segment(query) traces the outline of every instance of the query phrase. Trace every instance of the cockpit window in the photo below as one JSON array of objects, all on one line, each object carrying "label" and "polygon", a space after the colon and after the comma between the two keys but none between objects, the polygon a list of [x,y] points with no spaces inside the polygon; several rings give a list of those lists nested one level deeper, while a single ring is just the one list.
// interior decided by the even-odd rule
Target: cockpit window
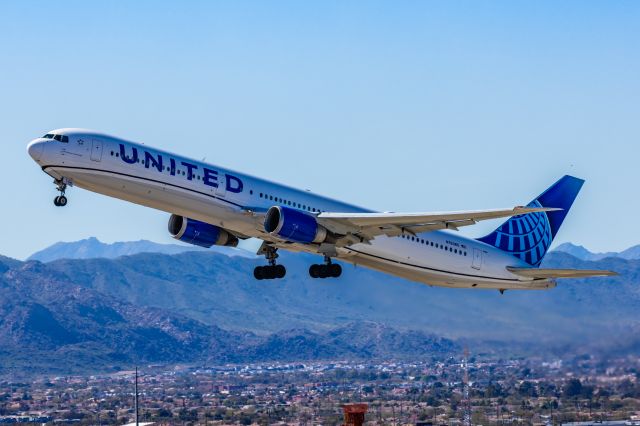
[{"label": "cockpit window", "polygon": [[53,139],[57,141],[59,141],[64,143],[68,143],[69,141],[69,140],[68,136],[57,134],[59,135],[53,135]]},{"label": "cockpit window", "polygon": [[54,135],[52,134],[45,134],[43,137],[43,138],[48,139],[53,139]]}]

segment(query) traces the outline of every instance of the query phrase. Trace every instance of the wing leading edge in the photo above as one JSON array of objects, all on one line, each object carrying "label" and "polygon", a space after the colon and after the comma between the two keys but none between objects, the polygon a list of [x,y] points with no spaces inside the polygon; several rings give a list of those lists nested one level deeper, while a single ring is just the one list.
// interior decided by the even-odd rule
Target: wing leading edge
[{"label": "wing leading edge", "polygon": [[368,240],[380,235],[385,235],[391,237],[400,235],[404,232],[416,233],[447,229],[457,230],[459,227],[473,225],[480,221],[522,215],[531,213],[553,211],[560,210],[555,208],[531,207],[518,206],[511,209],[502,209],[452,212],[418,213],[339,213],[325,212],[317,215],[317,222],[336,234],[343,235],[356,235],[363,239]]}]

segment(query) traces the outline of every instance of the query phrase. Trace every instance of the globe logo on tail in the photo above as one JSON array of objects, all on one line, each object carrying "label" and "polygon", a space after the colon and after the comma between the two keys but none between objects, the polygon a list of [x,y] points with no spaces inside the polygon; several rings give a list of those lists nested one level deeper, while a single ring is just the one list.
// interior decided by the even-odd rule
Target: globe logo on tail
[{"label": "globe logo on tail", "polygon": [[[535,266],[539,265],[551,244],[553,238],[550,223],[546,212],[539,212],[516,216],[507,221],[493,233],[479,240],[492,245],[521,259],[531,265]],[[530,203],[527,207],[544,207],[537,200]]]}]

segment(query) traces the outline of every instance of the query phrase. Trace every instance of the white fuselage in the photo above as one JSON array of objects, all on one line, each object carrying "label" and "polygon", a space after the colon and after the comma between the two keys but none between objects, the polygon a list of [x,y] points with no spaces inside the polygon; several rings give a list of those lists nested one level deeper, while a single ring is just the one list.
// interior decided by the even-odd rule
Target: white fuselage
[{"label": "white fuselage", "polygon": [[[47,174],[81,188],[138,204],[212,224],[228,230],[241,237],[256,237],[276,244],[289,250],[318,253],[316,246],[295,243],[289,244],[265,232],[261,214],[274,205],[282,205],[310,212],[364,212],[368,210],[318,195],[156,149],[95,132],[73,129],[62,129],[54,132],[68,136],[68,142],[37,138],[30,146],[29,152]],[[409,235],[394,237],[378,236],[369,244],[358,244],[336,249],[339,259],[426,284],[449,287],[507,289],[542,289],[554,287],[555,281],[521,278],[509,272],[506,267],[528,267],[523,261],[492,246],[445,231],[433,231],[415,236]]]}]

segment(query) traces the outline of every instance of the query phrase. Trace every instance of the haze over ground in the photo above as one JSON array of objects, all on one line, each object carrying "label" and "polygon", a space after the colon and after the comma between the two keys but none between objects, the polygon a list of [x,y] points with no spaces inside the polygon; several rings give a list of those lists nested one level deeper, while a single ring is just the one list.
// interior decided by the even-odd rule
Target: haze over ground
[{"label": "haze over ground", "polygon": [[[69,192],[70,204],[65,210],[53,207],[54,186],[25,153],[26,142],[52,129],[70,126],[92,128],[261,176],[383,211],[432,211],[504,207],[525,203],[566,172],[588,180],[556,242],[572,241],[596,251],[618,251],[639,242],[640,224],[632,215],[640,206],[634,187],[639,178],[638,155],[640,76],[640,2],[316,2],[113,2],[103,3],[69,2],[2,2],[0,8],[3,24],[0,34],[2,165],[0,173],[5,185],[0,253],[20,259],[54,242],[96,236],[106,242],[140,239],[168,242],[165,214],[75,189]],[[498,225],[493,223],[462,231],[476,237]]]}]

